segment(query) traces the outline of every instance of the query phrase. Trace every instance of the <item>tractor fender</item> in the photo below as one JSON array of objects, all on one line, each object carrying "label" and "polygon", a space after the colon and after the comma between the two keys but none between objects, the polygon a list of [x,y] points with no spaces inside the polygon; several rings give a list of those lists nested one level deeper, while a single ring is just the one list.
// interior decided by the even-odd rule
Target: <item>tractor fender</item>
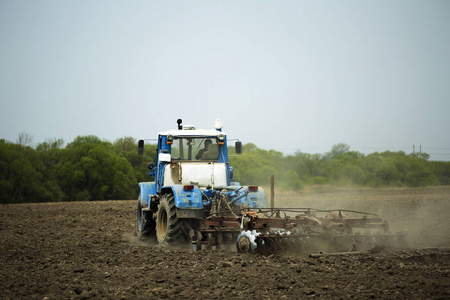
[{"label": "tractor fender", "polygon": [[194,209],[194,210],[203,208],[202,199],[202,195],[201,191],[197,186],[193,186],[192,190],[185,190],[183,185],[173,185],[171,186],[166,186],[161,189],[161,193],[166,193],[168,192],[173,193],[174,197],[175,206],[179,209]]},{"label": "tractor fender", "polygon": [[156,186],[155,182],[141,182],[139,183],[140,191],[140,200],[142,205],[145,206],[150,207],[152,199],[152,196],[154,196],[157,194],[156,190]]}]

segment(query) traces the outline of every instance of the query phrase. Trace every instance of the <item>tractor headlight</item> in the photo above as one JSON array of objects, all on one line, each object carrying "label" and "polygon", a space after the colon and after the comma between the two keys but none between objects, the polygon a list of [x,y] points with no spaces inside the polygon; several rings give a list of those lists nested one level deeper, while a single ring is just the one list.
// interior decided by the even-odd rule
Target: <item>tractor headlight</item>
[{"label": "tractor headlight", "polygon": [[223,141],[225,137],[225,135],[221,133],[221,134],[218,135],[218,139],[221,141]]},{"label": "tractor headlight", "polygon": [[169,144],[172,144],[173,142],[173,135],[169,134],[169,136],[168,134],[166,138],[167,142],[165,143]]}]

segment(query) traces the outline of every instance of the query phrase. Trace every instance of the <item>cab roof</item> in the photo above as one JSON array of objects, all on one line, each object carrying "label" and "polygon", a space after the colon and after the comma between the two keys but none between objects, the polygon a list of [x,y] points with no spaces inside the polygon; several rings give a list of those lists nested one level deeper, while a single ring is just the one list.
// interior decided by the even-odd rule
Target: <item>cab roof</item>
[{"label": "cab roof", "polygon": [[181,136],[207,136],[212,137],[217,136],[220,134],[226,135],[224,132],[218,131],[214,129],[208,130],[198,129],[192,130],[188,130],[185,129],[181,130],[169,130],[164,132],[160,132],[159,135],[166,136],[170,134],[174,136],[174,137]]}]

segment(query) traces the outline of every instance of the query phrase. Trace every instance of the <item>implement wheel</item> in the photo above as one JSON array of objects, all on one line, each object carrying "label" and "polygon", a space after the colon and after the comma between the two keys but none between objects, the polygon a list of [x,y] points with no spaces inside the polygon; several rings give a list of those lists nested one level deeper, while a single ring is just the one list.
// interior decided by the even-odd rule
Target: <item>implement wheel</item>
[{"label": "implement wheel", "polygon": [[184,220],[177,218],[176,211],[173,194],[166,194],[162,196],[162,197],[158,206],[156,221],[156,234],[158,243],[167,244],[172,243],[176,241],[178,242],[182,242],[186,241],[187,237],[186,233],[188,233],[189,229]]},{"label": "implement wheel", "polygon": [[150,237],[154,237],[155,235],[156,222],[150,217],[149,218],[149,213],[145,213],[142,209],[141,200],[139,196],[136,212],[136,234],[139,240],[143,240]]}]

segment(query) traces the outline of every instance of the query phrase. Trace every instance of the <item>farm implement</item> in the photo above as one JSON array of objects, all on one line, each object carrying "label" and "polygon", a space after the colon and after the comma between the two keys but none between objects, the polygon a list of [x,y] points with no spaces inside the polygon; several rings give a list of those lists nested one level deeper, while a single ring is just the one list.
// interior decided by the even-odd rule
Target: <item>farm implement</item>
[{"label": "farm implement", "polygon": [[384,221],[375,214],[348,210],[320,210],[308,208],[295,208],[283,209],[277,208],[275,209],[259,209],[251,211],[246,210],[238,215],[228,216],[232,211],[226,211],[209,216],[205,221],[206,229],[200,230],[202,239],[193,241],[195,249],[200,243],[202,248],[211,247],[215,248],[220,247],[222,243],[236,241],[236,248],[238,252],[244,252],[266,254],[289,252],[308,254],[306,253],[337,251],[349,252],[369,250],[381,245],[383,246],[400,247],[405,246],[404,233],[390,233],[388,223]]}]

